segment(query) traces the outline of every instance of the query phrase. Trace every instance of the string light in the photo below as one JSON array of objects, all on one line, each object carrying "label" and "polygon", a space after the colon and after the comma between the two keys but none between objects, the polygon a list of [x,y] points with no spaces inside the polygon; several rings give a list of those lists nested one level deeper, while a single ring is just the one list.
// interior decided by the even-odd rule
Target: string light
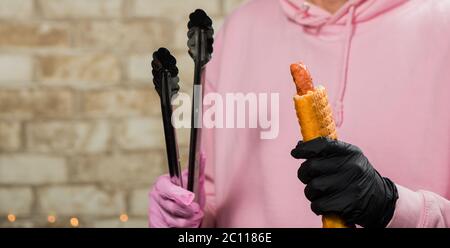
[{"label": "string light", "polygon": [[53,224],[54,223],[56,222],[56,216],[52,215],[48,215],[47,220],[48,222]]},{"label": "string light", "polygon": [[15,222],[16,220],[16,216],[13,214],[8,214],[7,217],[8,221],[11,222]]},{"label": "string light", "polygon": [[70,219],[70,223],[72,227],[77,227],[79,226],[79,222],[78,218],[74,217]]},{"label": "string light", "polygon": [[[74,217],[73,216],[70,220],[70,225],[73,227],[77,227],[79,226],[79,222],[78,218]],[[56,216],[52,214],[51,214],[47,216],[47,221],[52,224],[56,222]],[[129,218],[127,214],[125,213],[124,213],[120,215],[119,218],[121,222],[127,222]],[[15,222],[16,220],[16,216],[13,214],[8,214],[7,217],[8,221],[11,222]]]},{"label": "string light", "polygon": [[[77,227],[79,226],[79,222],[78,218],[74,217],[73,216],[70,220],[70,225],[73,227]],[[47,221],[52,224],[56,222],[56,216],[52,214],[51,214],[47,216]],[[121,222],[127,222],[129,218],[127,214],[125,213],[124,213],[120,215],[119,218]],[[7,216],[8,221],[11,222],[11,223],[16,221],[16,217],[15,215],[10,213]]]},{"label": "string light", "polygon": [[121,222],[127,222],[128,220],[128,215],[126,214],[121,214],[119,218]]}]

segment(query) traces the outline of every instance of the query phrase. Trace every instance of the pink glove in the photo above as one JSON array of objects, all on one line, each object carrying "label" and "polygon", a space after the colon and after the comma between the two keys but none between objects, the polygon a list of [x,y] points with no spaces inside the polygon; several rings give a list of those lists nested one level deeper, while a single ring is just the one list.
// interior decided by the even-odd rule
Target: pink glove
[{"label": "pink glove", "polygon": [[[167,174],[160,176],[155,183],[149,194],[149,207],[148,211],[149,219],[149,226],[155,228],[186,228],[195,228],[200,226],[204,215],[203,211],[205,204],[205,196],[204,185],[205,177],[204,173],[205,161],[205,156],[201,153],[200,155],[198,188],[199,190],[198,203],[194,201],[195,195],[186,189],[173,184],[170,180],[170,176]],[[183,170],[183,184],[187,186],[187,170]]]}]

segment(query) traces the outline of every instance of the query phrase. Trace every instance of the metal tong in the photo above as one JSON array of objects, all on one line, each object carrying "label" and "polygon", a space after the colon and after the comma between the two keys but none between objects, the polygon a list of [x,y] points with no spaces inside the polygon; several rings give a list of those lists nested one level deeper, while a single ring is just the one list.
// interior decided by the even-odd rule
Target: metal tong
[{"label": "metal tong", "polygon": [[160,48],[153,53],[152,67],[153,81],[155,89],[160,97],[161,108],[165,139],[167,156],[170,178],[173,184],[183,187],[179,157],[178,145],[177,144],[176,133],[171,121],[172,111],[171,99],[180,89],[179,85],[178,70],[176,66],[176,60],[166,48]]},{"label": "metal tong", "polygon": [[[199,153],[201,124],[202,85],[204,81],[202,77],[205,65],[210,61],[213,50],[213,34],[212,21],[203,10],[198,9],[190,14],[188,25],[188,42],[189,54],[194,61],[194,72],[193,93],[190,140],[187,189],[192,192],[197,193],[198,171],[200,157]],[[176,66],[176,60],[166,48],[161,48],[153,53],[152,71],[155,88],[159,95],[161,100],[161,108],[166,146],[167,157],[171,181],[175,184],[183,187],[179,158],[178,148],[175,130],[171,122],[172,111],[171,98],[178,92],[179,88],[178,68]]]},{"label": "metal tong", "polygon": [[202,78],[205,65],[210,61],[213,50],[213,37],[214,31],[212,27],[212,21],[203,10],[197,9],[189,15],[188,30],[188,40],[187,44],[189,49],[189,54],[194,62],[193,100],[192,103],[190,140],[189,153],[188,178],[187,189],[192,192],[197,193],[198,180],[199,172],[198,170],[200,157],[199,153],[202,116],[201,109],[201,101],[203,92],[202,87],[204,79]]}]

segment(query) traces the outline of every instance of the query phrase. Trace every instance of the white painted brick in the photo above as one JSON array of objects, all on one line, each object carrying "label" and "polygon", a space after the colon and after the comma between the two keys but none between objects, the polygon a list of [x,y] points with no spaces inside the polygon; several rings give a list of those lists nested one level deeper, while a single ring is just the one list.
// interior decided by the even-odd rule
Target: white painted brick
[{"label": "white painted brick", "polygon": [[134,215],[140,215],[144,216],[147,215],[148,203],[148,198],[149,188],[145,188],[141,189],[137,189],[132,191],[130,195],[130,213]]},{"label": "white painted brick", "polygon": [[0,85],[7,83],[10,83],[18,81],[28,81],[32,80],[33,68],[33,63],[31,57],[19,55],[0,55]]},{"label": "white painted brick", "polygon": [[82,112],[90,117],[100,117],[105,116],[120,117],[124,117],[148,115],[156,115],[160,116],[160,111],[159,98],[153,86],[149,87],[132,89],[106,89],[94,91],[88,91],[82,95]]},{"label": "white painted brick", "polygon": [[121,77],[120,63],[117,57],[110,54],[82,54],[78,55],[57,55],[39,56],[37,59],[37,75],[40,80],[50,84],[67,84],[78,85],[83,84],[87,85],[100,82],[107,85],[117,83]]},{"label": "white painted brick", "polygon": [[39,0],[40,8],[44,17],[49,18],[109,18],[122,16],[121,15],[122,0]]},{"label": "white painted brick", "polygon": [[0,3],[0,18],[26,18],[31,16],[33,12],[33,0],[1,0]]},{"label": "white painted brick", "polygon": [[140,149],[159,148],[163,148],[164,146],[163,126],[161,118],[134,118],[132,119],[128,119],[120,123],[116,135],[119,146],[123,149],[128,150]]},{"label": "white painted brick", "polygon": [[[178,128],[176,129],[177,139],[178,143],[180,147],[185,147],[189,146],[190,138],[190,130],[192,129],[186,128]],[[189,119],[190,121],[190,118]]]},{"label": "white painted brick", "polygon": [[27,132],[27,147],[29,151],[50,152],[65,152],[67,153],[82,152],[90,153],[101,152],[109,150],[111,145],[112,139],[110,122],[103,120],[89,122],[87,121],[45,121],[29,123],[26,128]]},{"label": "white painted brick", "polygon": [[177,60],[177,66],[179,69],[180,84],[181,90],[179,91],[186,93],[190,93],[192,92],[192,88],[194,72],[194,63],[192,59],[187,52],[183,53],[178,53],[175,55]]},{"label": "white painted brick", "polygon": [[63,158],[50,156],[41,155],[19,154],[12,155],[0,155],[0,184],[37,184],[58,183],[67,181],[67,170],[65,161]]},{"label": "white painted brick", "polygon": [[79,22],[74,25],[74,46],[89,49],[108,50],[118,52],[129,52],[141,54],[150,53],[157,48],[163,46],[170,46],[173,40],[173,27],[171,22],[164,19],[137,18],[129,20],[105,20],[85,22]]},{"label": "white painted brick", "polygon": [[0,215],[13,214],[17,216],[30,214],[31,210],[31,206],[33,201],[33,196],[31,188],[14,187],[12,188],[0,188]]},{"label": "white painted brick", "polygon": [[8,19],[6,20],[0,20],[0,47],[5,50],[8,49],[13,50],[22,49],[51,48],[70,47],[70,35],[69,26],[65,23],[46,22],[26,21],[12,21]]},{"label": "white painted brick", "polygon": [[208,15],[216,15],[220,14],[220,0],[163,0],[165,1],[157,0],[135,0],[134,4],[132,8],[131,16],[144,17],[180,17],[185,18],[193,11],[198,8],[202,9],[206,11]]},{"label": "white painted brick", "polygon": [[113,154],[103,155],[94,155],[79,159],[70,178],[75,182],[97,182],[109,186],[123,188],[136,185],[146,185],[149,187],[153,183],[154,179],[165,172],[167,167],[163,161],[163,153],[149,152],[141,153]]},{"label": "white painted brick", "polygon": [[245,0],[224,0],[224,7],[225,15],[230,13],[234,10],[241,5],[247,1]]},{"label": "white painted brick", "polygon": [[132,56],[128,59],[127,68],[127,72],[128,78],[129,80],[138,81],[142,81],[151,82],[152,80],[151,65],[152,55],[150,54],[146,54],[144,55],[138,55]]},{"label": "white painted brick", "polygon": [[64,89],[48,89],[32,90],[26,89],[12,90],[0,90],[0,118],[13,119],[17,118],[24,119],[28,119],[38,117],[50,117],[54,118],[61,117],[67,117],[71,116],[74,106],[74,95],[72,91]]},{"label": "white painted brick", "polygon": [[119,215],[125,208],[124,194],[117,192],[110,192],[102,190],[94,186],[87,185],[89,186],[56,186],[43,188],[38,191],[38,203],[40,212],[45,213],[56,213],[60,215],[93,215],[98,216]]},{"label": "white painted brick", "polygon": [[21,145],[21,127],[19,122],[7,122],[3,121],[1,122],[0,123],[0,151],[15,151],[19,149]]}]

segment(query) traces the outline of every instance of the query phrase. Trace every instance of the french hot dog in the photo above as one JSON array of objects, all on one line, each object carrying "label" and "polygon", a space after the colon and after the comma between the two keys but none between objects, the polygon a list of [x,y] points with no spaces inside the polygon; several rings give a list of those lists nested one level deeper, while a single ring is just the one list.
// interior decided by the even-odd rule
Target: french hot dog
[{"label": "french hot dog", "polygon": [[[304,142],[309,141],[319,137],[329,137],[333,139],[337,139],[337,135],[335,123],[333,117],[331,108],[328,102],[327,92],[323,86],[314,87],[313,81],[310,73],[303,63],[302,62],[291,64],[290,69],[297,91],[297,93],[294,97],[295,108],[303,139]],[[323,227],[328,228],[340,228],[347,227],[344,220],[335,215],[328,215],[322,217]]]}]

